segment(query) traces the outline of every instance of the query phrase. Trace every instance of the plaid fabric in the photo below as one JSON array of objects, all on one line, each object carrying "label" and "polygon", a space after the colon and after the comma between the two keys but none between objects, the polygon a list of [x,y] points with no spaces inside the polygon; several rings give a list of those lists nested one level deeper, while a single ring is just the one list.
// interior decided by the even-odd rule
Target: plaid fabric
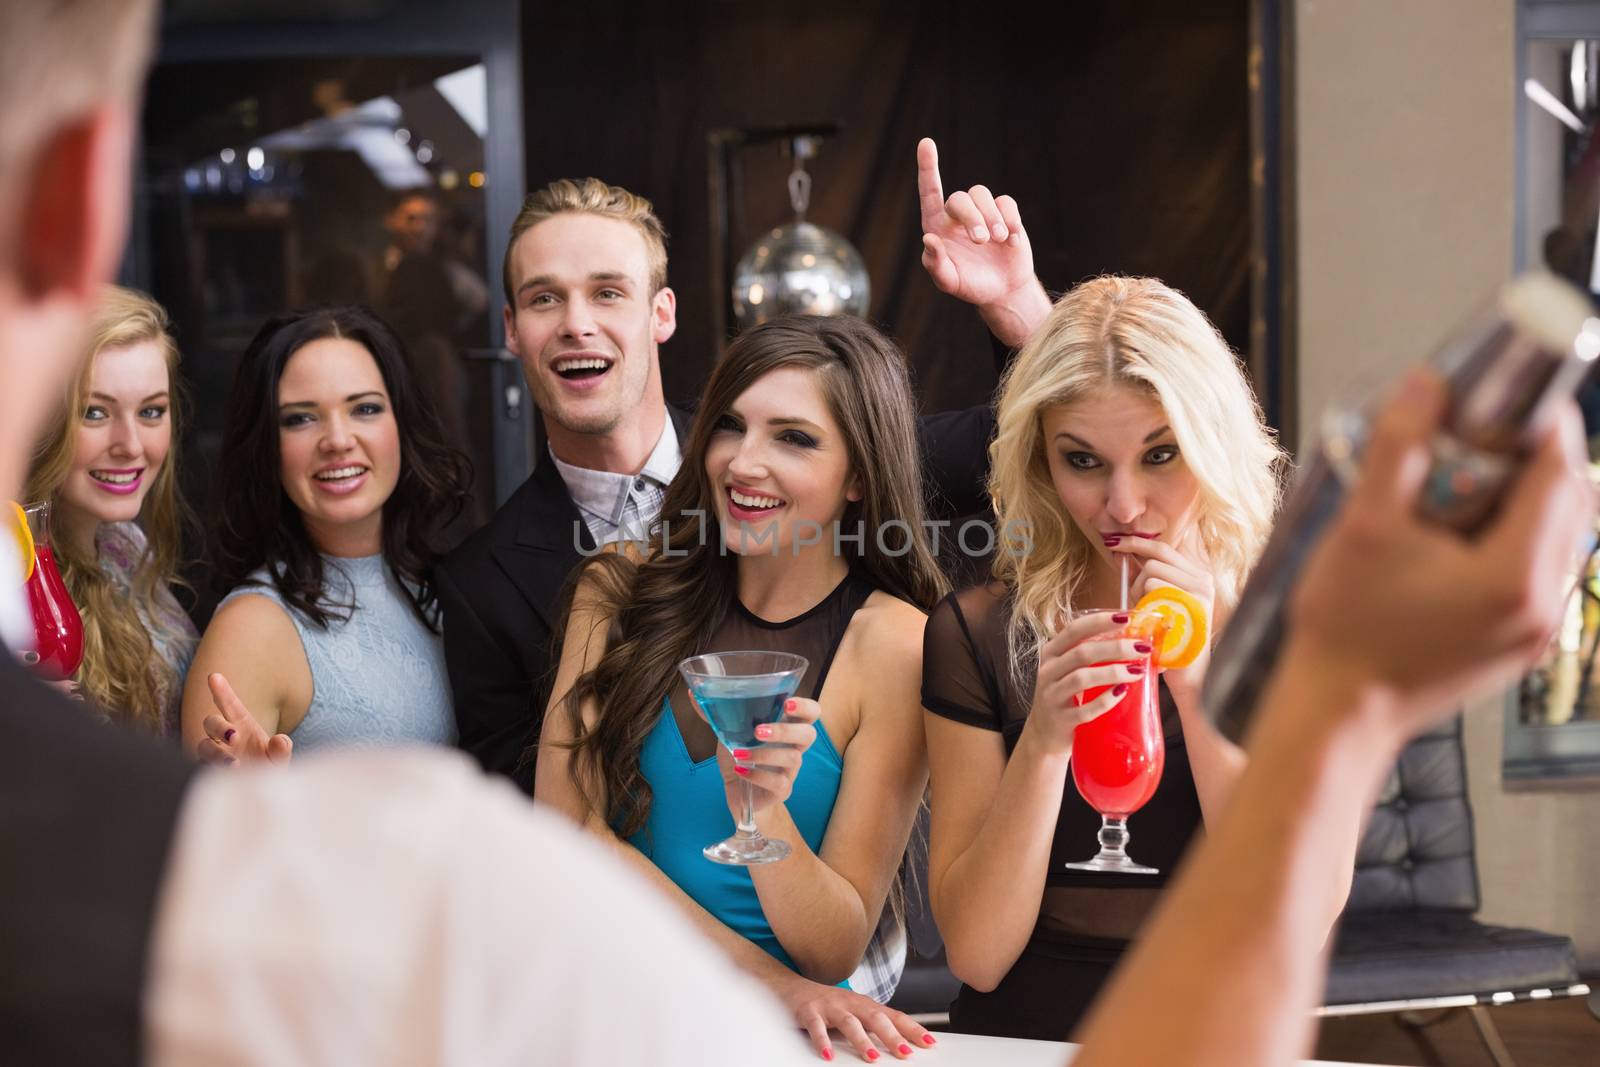
[{"label": "plaid fabric", "polygon": [[681,453],[675,430],[669,418],[657,443],[639,474],[629,475],[572,466],[549,453],[597,545],[603,545],[622,540],[644,541],[648,539],[650,526],[658,518],[667,486],[681,465]]},{"label": "plaid fabric", "polygon": [[890,907],[886,903],[877,929],[869,943],[862,961],[848,980],[850,989],[881,1003],[887,1003],[894,993],[905,967],[907,955],[907,940],[905,928],[897,919]]}]

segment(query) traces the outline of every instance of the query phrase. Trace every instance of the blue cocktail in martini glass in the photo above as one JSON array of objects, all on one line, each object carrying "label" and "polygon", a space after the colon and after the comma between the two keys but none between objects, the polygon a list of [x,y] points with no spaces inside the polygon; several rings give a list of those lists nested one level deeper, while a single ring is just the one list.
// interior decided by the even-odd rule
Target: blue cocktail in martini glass
[{"label": "blue cocktail in martini glass", "polygon": [[[762,747],[754,732],[757,726],[779,721],[786,701],[796,691],[809,663],[804,657],[784,652],[735,651],[706,654],[685,659],[678,667],[686,685],[725,749]],[[749,865],[778,861],[791,853],[787,842],[766,839],[755,825],[750,781],[742,783],[743,808],[733,835],[702,850],[706,857],[715,862],[733,865]]]}]

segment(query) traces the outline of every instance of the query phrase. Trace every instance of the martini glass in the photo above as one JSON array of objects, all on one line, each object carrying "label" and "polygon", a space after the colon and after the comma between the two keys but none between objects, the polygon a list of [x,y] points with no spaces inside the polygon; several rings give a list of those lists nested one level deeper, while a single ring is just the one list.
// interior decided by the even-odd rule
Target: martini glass
[{"label": "martini glass", "polygon": [[[732,651],[700,655],[684,660],[678,667],[689,691],[705,715],[720,743],[727,749],[762,747],[754,732],[757,726],[780,720],[785,702],[796,690],[809,664],[803,656],[780,652]],[[765,839],[756,826],[753,811],[752,786],[747,779],[742,783],[742,810],[733,835],[702,850],[711,861],[731,865],[753,865],[784,859],[791,851],[787,842]]]}]

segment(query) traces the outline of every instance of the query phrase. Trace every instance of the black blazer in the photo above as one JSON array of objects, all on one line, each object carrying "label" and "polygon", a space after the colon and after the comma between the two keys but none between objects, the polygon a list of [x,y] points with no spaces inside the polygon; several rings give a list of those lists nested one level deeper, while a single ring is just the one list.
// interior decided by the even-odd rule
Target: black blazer
[{"label": "black blazer", "polygon": [[[434,573],[443,617],[443,641],[461,747],[472,754],[486,770],[511,775],[525,792],[532,793],[533,766],[520,764],[523,751],[537,738],[559,651],[552,646],[558,599],[568,576],[582,559],[579,547],[592,551],[595,544],[559,473],[540,447],[534,471],[485,525],[445,557]],[[987,405],[921,419],[918,428],[936,517],[951,518],[984,510],[988,443],[994,428],[994,414]],[[681,442],[687,437],[691,416],[669,404],[668,412]]]},{"label": "black blazer", "polygon": [[147,974],[151,927],[177,816],[194,770],[172,746],[91,720],[81,704],[63,698],[26,674],[0,645],[0,960],[0,1025],[6,1062],[34,1064],[134,1064],[142,1062],[144,981]]}]

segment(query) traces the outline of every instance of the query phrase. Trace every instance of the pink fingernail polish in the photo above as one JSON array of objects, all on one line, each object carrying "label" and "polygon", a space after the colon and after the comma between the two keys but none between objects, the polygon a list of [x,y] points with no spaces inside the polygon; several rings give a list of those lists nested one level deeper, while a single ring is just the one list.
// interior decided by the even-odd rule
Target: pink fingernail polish
[{"label": "pink fingernail polish", "polygon": [[831,1048],[824,1048],[821,1052],[822,1058],[826,1061],[833,1061],[833,1052]]},{"label": "pink fingernail polish", "polygon": [[909,1055],[914,1051],[909,1044],[903,1042],[898,1045],[898,1051],[903,1055]]},{"label": "pink fingernail polish", "polygon": [[932,1034],[925,1034],[922,1039],[923,1045],[930,1047],[935,1045],[938,1043]]},{"label": "pink fingernail polish", "polygon": [[876,1049],[869,1049],[865,1055],[865,1059],[869,1062],[876,1062],[880,1057],[880,1055]]},{"label": "pink fingernail polish", "polygon": [[742,766],[736,766],[733,768],[735,773],[741,776],[748,777],[751,773],[750,769]]},{"label": "pink fingernail polish", "polygon": [[751,750],[740,748],[732,750],[731,754],[735,759],[742,760],[747,760],[751,758]]},{"label": "pink fingernail polish", "polygon": [[790,699],[785,701],[784,710],[787,712],[791,712],[795,710],[797,706],[796,700]]},{"label": "pink fingernail polish", "polygon": [[770,739],[772,732],[772,728],[770,724],[762,724],[755,727],[754,733],[758,739],[765,740]]}]

